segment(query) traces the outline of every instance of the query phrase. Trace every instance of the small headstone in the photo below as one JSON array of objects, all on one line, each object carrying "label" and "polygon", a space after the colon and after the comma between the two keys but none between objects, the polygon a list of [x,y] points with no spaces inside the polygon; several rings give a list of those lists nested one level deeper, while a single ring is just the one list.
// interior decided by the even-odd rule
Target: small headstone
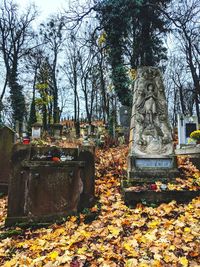
[{"label": "small headstone", "polygon": [[55,123],[51,125],[52,135],[55,139],[60,139],[62,134],[63,125],[59,123]]},{"label": "small headstone", "polygon": [[38,123],[36,123],[32,125],[32,139],[40,139],[42,134],[42,124]]},{"label": "small headstone", "polygon": [[192,131],[198,130],[198,120],[197,116],[184,116],[181,114],[179,114],[178,117],[178,144],[180,149],[181,145],[186,145],[190,143],[190,135]]},{"label": "small headstone", "polygon": [[131,111],[130,107],[125,106],[121,106],[119,111],[120,115],[120,125],[123,127],[125,127],[129,128],[130,126],[131,115]]}]

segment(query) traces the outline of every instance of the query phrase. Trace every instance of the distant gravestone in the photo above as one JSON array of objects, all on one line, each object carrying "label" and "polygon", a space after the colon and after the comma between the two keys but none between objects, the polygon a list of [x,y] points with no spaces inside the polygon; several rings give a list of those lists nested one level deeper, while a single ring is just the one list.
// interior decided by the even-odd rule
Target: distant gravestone
[{"label": "distant gravestone", "polygon": [[161,74],[158,68],[152,67],[139,67],[135,83],[133,95],[133,102],[131,123],[130,130],[130,147],[128,161],[128,180],[136,182],[151,182],[157,179],[174,179],[178,173],[176,166],[176,158],[174,154],[171,129],[169,124],[167,110],[167,106]]},{"label": "distant gravestone", "polygon": [[60,139],[62,134],[63,126],[63,125],[59,123],[55,123],[51,125],[52,135],[55,139]]},{"label": "distant gravestone", "polygon": [[42,134],[42,124],[38,123],[34,123],[32,126],[32,139],[40,139]]},{"label": "distant gravestone", "polygon": [[120,124],[122,127],[126,127],[129,128],[130,126],[131,115],[131,111],[130,107],[125,106],[121,106],[119,111],[120,117]]},{"label": "distant gravestone", "polygon": [[180,145],[185,145],[189,143],[190,135],[193,131],[198,130],[198,120],[197,116],[185,116],[181,114],[179,114],[178,117],[178,144],[180,148],[182,146]]},{"label": "distant gravestone", "polygon": [[0,192],[7,192],[8,188],[9,179],[10,173],[10,165],[11,153],[14,142],[15,136],[15,131],[10,128],[6,126],[2,126],[4,127],[0,128]]}]

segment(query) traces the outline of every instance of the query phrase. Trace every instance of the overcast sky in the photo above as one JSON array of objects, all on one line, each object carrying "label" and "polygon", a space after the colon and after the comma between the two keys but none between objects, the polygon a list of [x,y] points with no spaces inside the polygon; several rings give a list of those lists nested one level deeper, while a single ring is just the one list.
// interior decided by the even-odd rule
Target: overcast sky
[{"label": "overcast sky", "polygon": [[71,0],[15,0],[19,5],[23,9],[31,3],[35,3],[35,4],[38,8],[41,14],[40,16],[40,20],[43,20],[41,19],[49,16],[50,14],[62,9],[62,7],[65,7],[69,5],[67,3]]}]

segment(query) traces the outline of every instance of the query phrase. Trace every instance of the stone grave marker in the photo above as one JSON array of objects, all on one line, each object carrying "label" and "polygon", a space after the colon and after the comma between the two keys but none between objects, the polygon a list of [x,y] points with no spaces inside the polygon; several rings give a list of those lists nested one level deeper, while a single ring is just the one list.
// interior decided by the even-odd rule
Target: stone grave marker
[{"label": "stone grave marker", "polygon": [[63,125],[59,123],[55,123],[51,125],[52,135],[55,139],[60,139],[62,134]]},{"label": "stone grave marker", "polygon": [[198,124],[198,120],[197,116],[185,116],[181,114],[179,114],[178,117],[178,148],[181,148],[182,145],[186,145],[190,143],[189,142],[191,132],[192,132],[199,129]]},{"label": "stone grave marker", "polygon": [[172,138],[172,134],[168,119],[166,99],[161,74],[158,68],[152,67],[139,67],[135,83],[133,95],[133,101],[131,122],[130,131],[130,145],[128,161],[128,182],[147,182],[149,183],[159,178],[166,179],[173,179],[178,173],[174,152]]},{"label": "stone grave marker", "polygon": [[34,123],[32,126],[32,139],[40,139],[42,135],[42,124],[40,123]]},{"label": "stone grave marker", "polygon": [[131,113],[130,107],[126,106],[121,106],[119,110],[120,120],[120,124],[122,127],[126,127],[128,128],[130,127]]},{"label": "stone grave marker", "polygon": [[[134,85],[133,99],[132,114],[130,130],[130,143],[128,161],[128,172],[127,179],[122,180],[122,190],[124,198],[126,204],[133,205],[143,200],[147,203],[157,203],[168,202],[175,199],[178,202],[188,202],[193,198],[200,195],[200,191],[190,190],[185,189],[181,191],[175,190],[171,190],[167,187],[167,183],[176,182],[176,177],[180,177],[175,156],[171,130],[168,119],[167,106],[161,74],[158,68],[145,66],[138,69],[137,76]],[[157,180],[161,185],[157,192]],[[190,124],[187,129],[191,129]]]},{"label": "stone grave marker", "polygon": [[7,192],[8,188],[9,179],[10,173],[10,165],[11,153],[15,138],[15,131],[10,128],[6,126],[4,126],[0,128],[0,192]]},{"label": "stone grave marker", "polygon": [[30,145],[16,144],[13,148],[11,160],[11,166],[12,174],[9,187],[8,202],[8,209],[6,221],[7,226],[22,222],[53,222],[85,208],[92,207],[94,200],[94,175],[95,171],[94,158],[94,147],[68,148],[63,148],[55,146],[43,146],[39,147]]}]

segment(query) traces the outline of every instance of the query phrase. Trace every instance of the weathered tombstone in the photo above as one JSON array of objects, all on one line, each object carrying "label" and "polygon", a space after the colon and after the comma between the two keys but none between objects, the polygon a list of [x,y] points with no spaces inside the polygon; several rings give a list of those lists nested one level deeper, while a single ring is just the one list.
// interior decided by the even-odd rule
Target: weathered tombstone
[{"label": "weathered tombstone", "polygon": [[176,177],[178,173],[176,162],[176,158],[174,154],[171,129],[169,124],[167,110],[166,97],[165,99],[164,87],[159,69],[154,67],[142,67],[138,69],[137,77],[135,83],[133,95],[133,101],[131,122],[130,131],[130,147],[128,161],[128,182],[145,182],[150,183],[158,179],[172,179]]},{"label": "weathered tombstone", "polygon": [[7,192],[8,188],[9,179],[10,173],[10,165],[11,153],[15,138],[15,131],[10,128],[6,126],[4,126],[0,128],[0,192]]},{"label": "weathered tombstone", "polygon": [[200,169],[200,149],[199,145],[197,145],[195,140],[190,139],[190,133],[194,131],[199,129],[198,124],[198,120],[197,116],[184,116],[180,113],[178,116],[178,144],[176,148],[175,153],[178,155],[183,155],[189,157],[190,161],[199,169]]},{"label": "weathered tombstone", "polygon": [[178,117],[178,146],[180,149],[181,145],[187,145],[190,138],[190,135],[192,131],[198,130],[198,120],[197,116],[184,116],[181,114],[179,114]]},{"label": "weathered tombstone", "polygon": [[63,125],[59,123],[55,123],[51,125],[52,135],[55,139],[60,139],[62,134]]},{"label": "weathered tombstone", "polygon": [[76,131],[75,127],[72,127],[70,131],[70,137],[72,138],[76,138]]},{"label": "weathered tombstone", "polygon": [[42,134],[42,124],[40,123],[34,123],[32,126],[32,139],[40,139]]},{"label": "weathered tombstone", "polygon": [[119,110],[120,120],[120,124],[122,127],[126,127],[128,128],[130,127],[131,113],[130,107],[126,106],[121,106]]},{"label": "weathered tombstone", "polygon": [[91,148],[82,147],[81,149],[75,148],[46,147],[39,147],[28,145],[17,144],[13,147],[12,160],[12,174],[9,187],[8,204],[8,209],[6,225],[11,225],[22,222],[51,222],[64,217],[79,210],[90,207],[93,203],[94,199],[94,155]]}]

